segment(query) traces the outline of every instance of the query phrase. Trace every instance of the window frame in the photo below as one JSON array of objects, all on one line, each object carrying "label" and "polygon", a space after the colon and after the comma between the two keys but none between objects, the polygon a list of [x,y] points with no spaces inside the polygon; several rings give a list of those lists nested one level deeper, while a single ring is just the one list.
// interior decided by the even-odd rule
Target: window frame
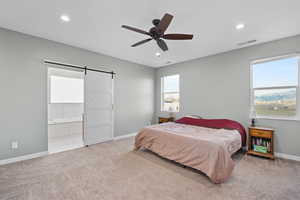
[{"label": "window frame", "polygon": [[[161,76],[161,108],[161,112],[166,112],[170,113],[168,112],[170,111],[164,110],[164,98],[165,94],[178,94],[179,98],[179,103],[178,110],[173,111],[173,113],[177,113],[180,112],[180,103],[181,105],[180,100],[180,74],[169,74],[171,75],[167,75]],[[175,76],[178,75],[178,91],[176,92],[164,92],[164,78],[170,76]]]},{"label": "window frame", "polygon": [[[294,116],[288,116],[270,115],[264,116],[260,115],[256,115],[255,118],[258,119],[264,119],[285,120],[289,120],[300,121],[300,94],[299,90],[300,84],[300,53],[291,53],[293,54],[289,54],[278,56],[260,59],[255,60],[250,63],[250,113],[250,118],[252,118],[251,113],[252,110],[255,110],[254,105],[255,107],[255,103],[254,94],[256,90],[261,90],[280,89],[291,89],[295,88],[296,90],[296,115]],[[254,88],[253,85],[253,66],[256,64],[280,60],[290,58],[295,58],[295,56],[298,60],[298,85],[292,86],[282,86],[266,87],[262,87]]]}]

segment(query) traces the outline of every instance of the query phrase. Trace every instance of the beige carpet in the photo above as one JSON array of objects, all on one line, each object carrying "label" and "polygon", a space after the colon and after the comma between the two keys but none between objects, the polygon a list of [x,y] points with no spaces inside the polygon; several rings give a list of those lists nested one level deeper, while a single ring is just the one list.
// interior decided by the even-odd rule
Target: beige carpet
[{"label": "beige carpet", "polygon": [[278,199],[282,200],[289,199],[300,199],[300,163],[296,162],[278,159],[274,161],[244,155],[240,153],[235,156],[236,167],[229,181],[223,184],[215,185],[204,175],[196,171],[163,159],[148,151],[133,151],[133,138],[92,146],[39,158],[0,167],[0,199],[61,200],[94,200],[189,200],[232,199],[236,200],[249,199]]}]

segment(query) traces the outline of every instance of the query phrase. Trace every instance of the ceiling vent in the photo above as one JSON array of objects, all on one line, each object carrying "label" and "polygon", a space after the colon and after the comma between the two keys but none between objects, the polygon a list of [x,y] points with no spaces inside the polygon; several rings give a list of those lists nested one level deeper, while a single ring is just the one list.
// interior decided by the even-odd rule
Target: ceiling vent
[{"label": "ceiling vent", "polygon": [[249,40],[249,41],[238,43],[238,46],[242,46],[250,44],[257,42],[257,40]]}]

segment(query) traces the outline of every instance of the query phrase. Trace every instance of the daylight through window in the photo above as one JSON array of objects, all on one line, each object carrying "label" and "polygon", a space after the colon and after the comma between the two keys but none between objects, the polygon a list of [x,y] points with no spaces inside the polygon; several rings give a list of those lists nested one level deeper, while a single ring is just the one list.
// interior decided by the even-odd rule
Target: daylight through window
[{"label": "daylight through window", "polygon": [[161,87],[162,95],[161,93],[162,101],[162,108],[161,106],[162,111],[173,112],[179,112],[179,97],[180,99],[179,90],[179,75],[173,75],[169,76],[165,76],[161,78],[161,83],[162,89]]},{"label": "daylight through window", "polygon": [[294,118],[298,117],[297,112],[298,84],[298,80],[299,74],[298,70],[299,62],[299,56],[292,57],[287,57],[280,59],[266,61],[262,62],[254,63],[252,66],[252,109],[255,113],[256,117],[285,118]]}]

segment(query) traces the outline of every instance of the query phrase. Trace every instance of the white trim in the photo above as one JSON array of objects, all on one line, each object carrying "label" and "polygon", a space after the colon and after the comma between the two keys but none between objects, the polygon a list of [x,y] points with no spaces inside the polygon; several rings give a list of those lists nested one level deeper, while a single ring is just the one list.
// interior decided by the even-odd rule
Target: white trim
[{"label": "white trim", "polygon": [[296,88],[297,90],[298,86],[299,85],[294,85],[296,86],[281,86],[267,87],[263,87],[253,88],[253,90],[263,90],[278,89],[291,89]]},{"label": "white trim", "polygon": [[287,117],[282,117],[272,116],[274,117],[270,116],[257,116],[255,119],[271,120],[275,120],[288,121],[300,121],[300,118],[298,117],[289,117],[291,118]]},{"label": "white trim", "polygon": [[291,53],[283,55],[275,56],[271,57],[259,58],[251,61],[250,63],[253,64],[257,64],[267,62],[274,61],[278,60],[285,59],[293,57],[299,57],[300,53],[300,52],[295,52]]},{"label": "white trim", "polygon": [[113,137],[115,138],[112,140],[119,140],[127,138],[136,136],[138,133],[139,132],[136,132],[134,133],[129,134],[125,135]]},{"label": "white trim", "polygon": [[43,151],[45,152],[42,152],[31,154],[21,156],[17,157],[15,157],[3,160],[0,160],[0,166],[21,161],[28,160],[35,158],[36,158],[48,155],[48,151]]},{"label": "white trim", "polygon": [[112,122],[111,120],[112,131],[111,129],[112,133],[112,139],[114,139],[115,132],[113,131],[115,131],[114,127],[115,123],[114,124],[115,114],[115,98],[114,100],[115,96],[114,94],[115,86],[115,82],[114,84],[115,78],[113,73],[112,78],[112,103],[111,101],[112,105],[112,120],[111,118]]},{"label": "white trim", "polygon": [[286,159],[290,160],[299,161],[300,161],[300,156],[291,155],[289,154],[279,153],[275,152],[275,157]]}]

